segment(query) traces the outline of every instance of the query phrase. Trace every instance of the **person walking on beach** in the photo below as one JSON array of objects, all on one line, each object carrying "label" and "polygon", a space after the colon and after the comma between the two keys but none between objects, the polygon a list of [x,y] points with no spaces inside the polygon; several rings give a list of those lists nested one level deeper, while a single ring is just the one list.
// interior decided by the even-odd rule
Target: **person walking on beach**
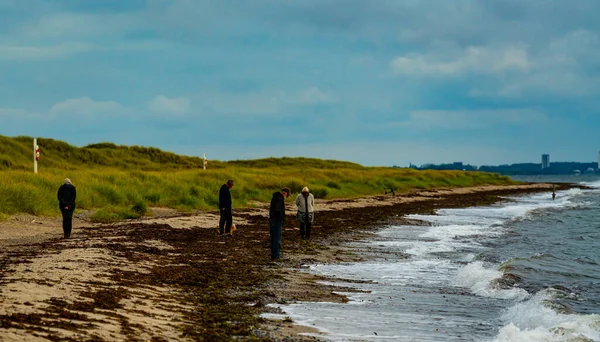
[{"label": "person walking on beach", "polygon": [[220,212],[219,233],[221,237],[231,236],[232,216],[232,200],[230,190],[234,184],[234,180],[228,180],[227,183],[222,185],[219,192],[219,206]]},{"label": "person walking on beach", "polygon": [[285,200],[290,194],[290,188],[285,187],[280,191],[274,193],[270,204],[269,218],[270,230],[270,238],[271,260],[276,260],[280,259],[280,254],[282,235],[282,229],[285,222]]},{"label": "person walking on beach", "polygon": [[69,178],[64,179],[64,184],[59,187],[57,195],[57,198],[59,202],[59,207],[61,211],[63,219],[63,230],[65,239],[70,237],[72,230],[72,222],[73,214],[75,209],[76,193],[76,189]]},{"label": "person walking on beach", "polygon": [[314,220],[314,196],[309,191],[308,187],[304,187],[301,192],[297,197],[295,202],[297,207],[297,213],[296,217],[300,224],[300,230],[301,238],[305,240],[309,240],[310,236],[312,224]]}]

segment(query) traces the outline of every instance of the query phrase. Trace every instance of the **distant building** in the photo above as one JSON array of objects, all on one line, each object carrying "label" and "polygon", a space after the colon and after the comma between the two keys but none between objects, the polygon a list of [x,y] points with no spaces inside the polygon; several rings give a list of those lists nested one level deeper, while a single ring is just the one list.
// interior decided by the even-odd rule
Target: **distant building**
[{"label": "distant building", "polygon": [[548,154],[542,154],[542,169],[545,169],[550,167],[550,155]]},{"label": "distant building", "polygon": [[463,168],[463,162],[454,162],[453,164],[453,168],[454,166],[457,170],[458,169],[462,170]]}]

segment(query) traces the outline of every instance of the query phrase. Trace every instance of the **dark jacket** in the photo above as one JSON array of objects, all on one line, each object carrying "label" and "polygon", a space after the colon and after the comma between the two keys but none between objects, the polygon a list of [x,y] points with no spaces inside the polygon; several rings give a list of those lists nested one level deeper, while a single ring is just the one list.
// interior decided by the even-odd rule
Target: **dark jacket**
[{"label": "dark jacket", "polygon": [[59,206],[62,211],[66,207],[68,207],[68,210],[75,210],[76,192],[76,188],[72,184],[66,183],[59,187],[57,198],[59,202]]},{"label": "dark jacket", "polygon": [[229,187],[225,184],[223,184],[219,192],[219,209],[223,208],[230,209],[232,208],[232,202],[231,195]]},{"label": "dark jacket", "polygon": [[272,197],[269,216],[270,221],[285,222],[285,199],[281,192],[275,192]]}]

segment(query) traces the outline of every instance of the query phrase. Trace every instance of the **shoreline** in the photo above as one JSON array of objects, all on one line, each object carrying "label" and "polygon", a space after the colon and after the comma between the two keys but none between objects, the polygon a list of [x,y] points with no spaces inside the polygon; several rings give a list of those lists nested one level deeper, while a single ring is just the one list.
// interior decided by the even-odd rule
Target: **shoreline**
[{"label": "shoreline", "polygon": [[[236,336],[252,336],[260,340],[316,340],[298,334],[315,330],[295,325],[288,320],[280,321],[263,319],[258,315],[274,311],[266,304],[300,301],[346,301],[345,297],[334,293],[345,289],[315,283],[320,278],[301,271],[302,265],[317,262],[355,261],[357,257],[344,248],[345,243],[367,238],[373,228],[402,222],[402,216],[411,213],[432,213],[435,209],[488,205],[502,200],[501,196],[507,196],[552,190],[552,184],[526,184],[520,185],[414,191],[410,193],[345,200],[317,201],[317,217],[310,242],[300,240],[292,202],[287,200],[288,214],[283,234],[282,249],[283,262],[270,263],[265,205],[251,209],[234,209],[234,222],[238,228],[231,239],[218,239],[216,231],[218,216],[211,212],[171,217],[157,217],[105,225],[91,225],[81,221],[76,222],[72,240],[57,239],[61,232],[59,219],[36,218],[29,222],[25,219],[0,223],[2,234],[0,245],[5,251],[0,254],[0,322],[0,336],[9,340],[48,340],[90,338],[98,340],[129,339],[183,341],[202,339],[228,340]],[[580,186],[575,184],[558,184],[557,191]]]},{"label": "shoreline", "polygon": [[[445,208],[461,208],[490,205],[507,200],[503,196],[515,196],[543,192],[549,190],[549,198],[552,192],[552,184],[539,183],[513,186],[493,186],[455,189],[442,189],[426,191],[416,191],[399,198],[390,198],[383,196],[360,199],[348,207],[335,209],[338,215],[332,219],[342,222],[355,222],[350,230],[336,232],[344,237],[337,241],[325,240],[332,244],[328,249],[319,250],[318,255],[297,254],[290,257],[291,268],[285,270],[287,278],[281,282],[277,282],[273,285],[285,286],[283,290],[275,291],[278,298],[288,304],[300,301],[346,303],[347,298],[335,292],[359,292],[353,287],[339,287],[317,284],[319,280],[332,282],[341,280],[352,283],[356,281],[332,277],[321,277],[302,271],[303,265],[309,263],[332,263],[366,261],[368,257],[364,255],[358,256],[343,246],[349,243],[367,239],[378,230],[390,225],[419,225],[424,223],[404,218],[406,214],[432,214],[435,210]],[[263,325],[264,329],[270,332],[270,337],[278,341],[321,341],[319,338],[300,335],[307,332],[313,335],[322,335],[319,331],[308,326],[296,325],[291,321],[272,318]],[[556,191],[572,188],[586,188],[576,184],[564,184],[556,187]],[[302,282],[302,286],[286,286],[287,279],[293,282]],[[265,312],[277,315],[281,314],[281,310],[273,309]],[[335,207],[346,200],[332,201]],[[350,214],[349,210],[364,212]],[[328,341],[324,334],[322,341]],[[383,219],[376,220],[377,216]],[[361,217],[357,221],[356,216]]]}]

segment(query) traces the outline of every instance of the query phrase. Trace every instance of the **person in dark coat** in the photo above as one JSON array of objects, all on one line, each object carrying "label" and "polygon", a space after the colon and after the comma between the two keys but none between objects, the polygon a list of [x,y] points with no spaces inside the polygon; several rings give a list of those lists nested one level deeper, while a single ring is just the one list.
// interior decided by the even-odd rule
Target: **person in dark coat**
[{"label": "person in dark coat", "polygon": [[285,200],[290,194],[290,188],[285,187],[279,192],[275,192],[272,197],[269,214],[270,232],[271,261],[280,259],[280,254],[282,235],[282,229],[285,222]]},{"label": "person in dark coat", "polygon": [[72,230],[72,222],[73,214],[75,209],[76,195],[76,189],[69,178],[66,178],[63,185],[60,186],[57,194],[57,198],[59,202],[59,207],[61,211],[63,218],[63,226],[64,238],[69,238],[71,234]]},{"label": "person in dark coat", "polygon": [[232,200],[230,190],[233,186],[234,182],[233,180],[228,180],[227,183],[222,185],[219,192],[219,206],[220,212],[219,233],[221,237],[227,236],[231,236],[232,216]]}]

